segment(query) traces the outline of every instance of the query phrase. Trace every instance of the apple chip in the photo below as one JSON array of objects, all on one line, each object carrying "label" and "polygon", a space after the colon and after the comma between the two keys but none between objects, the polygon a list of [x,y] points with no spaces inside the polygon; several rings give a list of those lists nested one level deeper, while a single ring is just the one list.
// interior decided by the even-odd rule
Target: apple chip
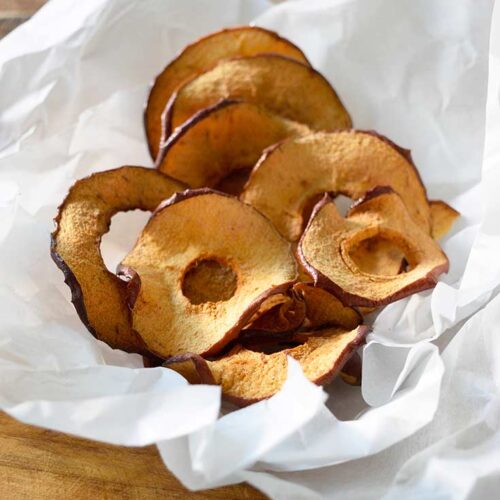
[{"label": "apple chip", "polygon": [[[207,187],[219,187],[221,182],[236,171],[243,171],[247,175],[239,181],[239,186],[243,187],[251,169],[259,158],[264,149],[288,137],[307,134],[310,130],[307,126],[286,119],[272,113],[261,107],[250,103],[226,100],[197,113],[174,132],[160,152],[157,168],[161,171],[184,182],[192,188]],[[235,188],[229,188],[234,192]]]},{"label": "apple chip", "polygon": [[287,332],[299,328],[302,324],[305,318],[306,308],[304,301],[298,299],[293,292],[288,294],[281,294],[270,297],[264,301],[258,311],[254,314],[246,328],[248,330],[261,330],[267,332]]},{"label": "apple chip", "polygon": [[352,329],[359,325],[362,321],[362,317],[355,309],[345,306],[333,295],[329,292],[313,285],[309,283],[298,283],[294,285],[293,290],[300,295],[305,304],[305,314],[310,328],[317,328],[336,325],[336,326],[348,329]]},{"label": "apple chip", "polygon": [[[408,152],[397,147],[387,139],[372,132],[350,130],[330,133],[317,133],[302,137],[289,139],[267,150],[256,165],[241,196],[242,201],[251,204],[270,219],[281,234],[290,241],[298,240],[304,227],[303,212],[309,199],[325,192],[344,195],[356,200],[367,191],[379,185],[389,185],[400,195],[412,219],[425,231],[430,232],[430,213],[425,190],[415,167],[409,159]],[[393,265],[400,266],[400,260]]]},{"label": "apple chip", "polygon": [[72,301],[81,320],[92,334],[112,347],[131,352],[144,352],[144,344],[132,330],[125,294],[126,284],[106,268],[100,252],[101,237],[109,230],[111,218],[118,212],[139,209],[153,211],[162,200],[169,197],[175,192],[183,189],[183,185],[154,170],[140,167],[122,167],[116,169],[97,173],[76,182],[59,208],[55,221],[56,227],[51,240],[51,255],[55,263],[63,272],[72,294]]},{"label": "apple chip", "polygon": [[[427,232],[420,227],[410,216],[401,198],[389,187],[377,187],[368,193],[352,207],[345,219],[340,216],[331,198],[327,195],[317,205],[299,244],[298,253],[303,264],[314,278],[315,284],[331,291],[346,305],[355,306],[377,306],[387,304],[409,295],[435,286],[438,276],[448,270],[448,260],[438,245]],[[409,265],[408,272],[393,276],[367,274],[361,271],[351,258],[350,251],[359,242],[379,235],[392,240],[402,250]]]},{"label": "apple chip", "polygon": [[164,365],[179,372],[194,383],[216,384],[221,386],[223,395],[228,400],[240,406],[245,406],[272,396],[280,390],[287,377],[288,355],[300,362],[306,378],[319,385],[326,385],[337,375],[348,360],[356,351],[363,342],[368,329],[363,325],[352,330],[328,329],[304,335],[302,344],[270,354],[254,351],[237,346],[225,356],[213,361],[207,361],[200,356],[189,354],[168,360]]},{"label": "apple chip", "polygon": [[132,309],[133,326],[151,352],[163,358],[189,352],[202,355],[214,355],[238,334],[266,298],[275,293],[285,292],[296,278],[296,264],[288,242],[281,237],[265,217],[251,207],[230,196],[207,189],[180,192],[162,204],[155,212],[141,234],[134,248],[126,257],[121,266],[120,273],[129,279],[129,303]]},{"label": "apple chip", "polygon": [[429,202],[430,204],[431,221],[432,229],[432,234],[435,239],[439,239],[448,233],[456,219],[460,216],[460,213],[444,202],[440,200],[433,200]]},{"label": "apple chip", "polygon": [[309,64],[301,50],[289,41],[281,37],[276,33],[259,27],[241,26],[222,30],[201,38],[195,42],[187,46],[156,78],[150,92],[145,112],[145,126],[150,152],[154,160],[157,156],[160,142],[167,137],[162,137],[162,114],[172,94],[181,84],[195,75],[205,71],[221,60],[238,56],[249,56],[261,53],[276,53],[295,59],[305,64]]},{"label": "apple chip", "polygon": [[195,77],[184,84],[172,95],[165,112],[165,129],[168,135],[176,128],[201,110],[214,105],[222,99],[238,99],[259,105],[274,113],[293,121],[305,124],[315,130],[333,130],[352,126],[350,117],[331,86],[323,76],[309,66],[295,60],[275,54],[265,54],[222,61],[211,69]]}]

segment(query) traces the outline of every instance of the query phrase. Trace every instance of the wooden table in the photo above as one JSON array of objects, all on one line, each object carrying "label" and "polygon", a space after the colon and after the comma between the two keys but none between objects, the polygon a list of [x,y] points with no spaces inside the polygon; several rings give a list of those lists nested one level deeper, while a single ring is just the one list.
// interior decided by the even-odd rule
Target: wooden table
[{"label": "wooden table", "polygon": [[[264,497],[250,486],[240,485],[193,493],[186,490],[174,476],[166,470],[155,447],[131,448],[113,446],[80,439],[22,424],[0,412],[0,499],[10,500],[21,499],[93,499],[207,499],[259,499]],[[30,17],[46,0],[0,0],[0,38]]]},{"label": "wooden table", "polygon": [[239,485],[192,493],[185,489],[173,475],[166,470],[155,447],[129,448],[102,444],[22,424],[0,412],[0,498],[5,500],[26,499],[62,499],[139,499],[143,500],[162,499],[259,499],[264,497],[248,485]]}]

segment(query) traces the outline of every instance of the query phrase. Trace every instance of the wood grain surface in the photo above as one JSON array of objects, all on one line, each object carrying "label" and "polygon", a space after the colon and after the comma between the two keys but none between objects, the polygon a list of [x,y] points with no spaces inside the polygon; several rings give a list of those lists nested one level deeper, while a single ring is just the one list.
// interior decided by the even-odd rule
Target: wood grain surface
[{"label": "wood grain surface", "polygon": [[[67,499],[139,499],[143,500],[164,499],[260,499],[265,497],[248,485],[238,485],[196,493],[190,492],[166,469],[155,447],[130,448],[107,445],[73,437],[23,424],[0,412],[0,500],[35,499],[48,499],[52,500]],[[46,0],[0,0],[0,39],[25,20],[44,4]]]},{"label": "wood grain surface", "polygon": [[107,445],[73,437],[23,424],[0,412],[0,500],[32,499],[93,499],[139,499],[143,500],[164,499],[255,499],[264,497],[248,485],[238,485],[193,493],[185,489],[174,476],[166,470],[155,447],[130,448]]}]

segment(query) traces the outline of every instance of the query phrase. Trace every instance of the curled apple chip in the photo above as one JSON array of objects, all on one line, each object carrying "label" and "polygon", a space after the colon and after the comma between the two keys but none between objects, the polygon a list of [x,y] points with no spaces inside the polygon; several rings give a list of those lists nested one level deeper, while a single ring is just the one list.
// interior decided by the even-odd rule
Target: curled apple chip
[{"label": "curled apple chip", "polygon": [[165,129],[168,135],[175,129],[199,111],[214,105],[222,99],[238,99],[259,105],[274,113],[293,121],[305,124],[315,130],[332,130],[351,126],[350,117],[332,87],[322,75],[310,67],[298,61],[277,54],[264,54],[221,61],[214,67],[183,84],[172,96],[165,111]]},{"label": "curled apple chip", "polygon": [[184,189],[183,185],[154,170],[140,167],[122,167],[116,169],[97,173],[76,182],[59,208],[55,221],[56,227],[51,238],[51,255],[55,263],[64,273],[66,282],[71,290],[73,303],[81,320],[92,334],[112,347],[132,352],[144,352],[144,345],[132,330],[126,299],[126,284],[107,269],[103,261],[100,251],[101,238],[109,229],[112,216],[118,212],[139,209],[153,211],[162,200],[171,196],[174,192]]},{"label": "curled apple chip", "polygon": [[164,202],[155,212],[142,232],[135,246],[122,262],[120,273],[129,280],[129,304],[132,309],[133,326],[151,352],[163,358],[189,352],[202,355],[214,355],[237,335],[264,300],[273,294],[285,292],[296,278],[296,264],[288,242],[281,237],[265,217],[253,208],[230,196],[207,189],[183,191]]},{"label": "curled apple chip", "polygon": [[240,197],[243,201],[252,205],[269,218],[281,234],[290,241],[298,240],[304,227],[303,212],[310,198],[325,193],[342,194],[356,200],[367,191],[379,185],[389,185],[400,195],[412,219],[425,231],[430,232],[430,213],[425,190],[415,167],[409,159],[408,152],[396,146],[387,139],[372,132],[349,130],[330,133],[317,133],[302,137],[288,139],[267,150],[254,168],[247,184]]},{"label": "curled apple chip", "polygon": [[287,332],[299,328],[305,320],[306,306],[303,300],[299,300],[292,291],[292,293],[275,295],[264,301],[258,311],[254,314],[246,328],[248,330],[261,330],[267,332]]},{"label": "curled apple chip", "polygon": [[[411,294],[435,286],[438,276],[448,270],[448,260],[438,245],[427,232],[419,226],[409,214],[401,198],[389,187],[378,187],[369,192],[352,207],[345,219],[340,216],[331,198],[327,195],[317,205],[298,246],[299,257],[314,279],[315,284],[332,291],[345,305],[356,306],[377,306],[387,304]],[[391,276],[368,274],[360,270],[350,256],[351,249],[361,241],[380,236],[390,239],[402,250],[409,265],[409,272]]]},{"label": "curled apple chip", "polygon": [[192,188],[207,187],[219,187],[219,183],[236,171],[245,169],[246,177],[242,178],[239,185],[242,187],[249,173],[265,148],[288,137],[307,134],[311,130],[305,125],[288,120],[272,113],[261,107],[250,103],[226,100],[197,113],[182,125],[176,129],[160,152],[157,167],[160,171],[184,182]]},{"label": "curled apple chip", "polygon": [[317,328],[335,325],[349,330],[354,328],[362,322],[362,317],[356,310],[350,307],[344,306],[340,300],[329,292],[310,283],[298,283],[294,285],[293,290],[301,297],[305,304],[305,314],[310,328]]},{"label": "curled apple chip", "polygon": [[195,75],[208,69],[221,60],[238,56],[248,56],[263,53],[277,53],[298,60],[305,64],[309,64],[305,56],[301,50],[289,41],[281,37],[276,33],[259,27],[241,26],[222,30],[201,38],[188,46],[157,76],[152,87],[149,95],[145,112],[145,127],[150,153],[154,160],[157,156],[160,143],[162,139],[162,114],[171,95],[181,84]]},{"label": "curled apple chip", "polygon": [[272,396],[282,388],[287,376],[288,355],[300,363],[306,377],[317,385],[326,385],[338,374],[344,365],[364,341],[368,329],[364,326],[359,326],[351,331],[340,329],[327,329],[302,336],[302,344],[269,354],[254,351],[237,346],[225,356],[213,361],[207,361],[200,356],[189,354],[170,359],[163,365],[179,372],[194,383],[220,384],[224,398],[240,406],[245,406]]},{"label": "curled apple chip", "polygon": [[432,234],[435,239],[439,239],[448,233],[456,219],[460,216],[460,213],[444,202],[440,200],[433,200],[429,202],[431,215]]}]

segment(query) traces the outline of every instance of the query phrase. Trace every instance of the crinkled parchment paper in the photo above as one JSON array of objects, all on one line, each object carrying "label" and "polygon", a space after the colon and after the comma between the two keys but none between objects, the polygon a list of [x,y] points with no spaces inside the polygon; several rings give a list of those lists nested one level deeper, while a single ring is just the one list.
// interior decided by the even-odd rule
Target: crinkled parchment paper
[{"label": "crinkled parchment paper", "polygon": [[[500,8],[488,0],[305,0],[273,4],[265,1],[89,0],[54,0],[0,43],[0,409],[25,422],[105,442],[134,446],[156,443],[168,468],[189,488],[199,489],[246,480],[274,498],[492,498],[500,483],[500,302],[496,294],[500,275]],[[49,236],[56,207],[77,177],[125,164],[151,165],[143,136],[142,111],[150,80],[186,43],[218,28],[250,22],[273,29],[293,40],[331,81],[351,113],[357,128],[375,129],[411,150],[431,198],[445,199],[463,214],[443,243],[452,265],[449,273],[432,292],[422,293],[387,307],[376,319],[364,350],[363,389],[336,382],[325,391],[305,380],[298,363],[290,362],[288,381],[281,392],[269,400],[232,413],[221,407],[219,387],[188,385],[181,376],[167,369],[143,369],[140,357],[115,351],[94,339],[78,321],[61,274],[49,258]],[[103,245],[106,261],[112,268],[129,249],[147,216],[142,213],[117,215]]]}]

